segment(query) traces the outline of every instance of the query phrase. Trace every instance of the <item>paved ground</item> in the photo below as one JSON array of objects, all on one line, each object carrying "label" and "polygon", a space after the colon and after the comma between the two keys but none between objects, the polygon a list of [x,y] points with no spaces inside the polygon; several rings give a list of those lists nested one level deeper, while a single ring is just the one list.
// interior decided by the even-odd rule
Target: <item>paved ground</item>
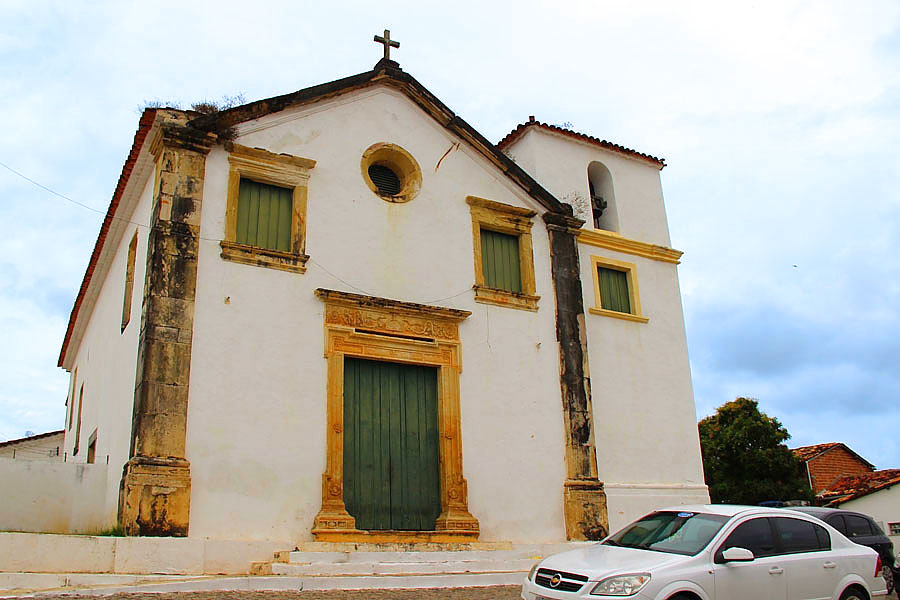
[{"label": "paved ground", "polygon": [[94,600],[100,598],[112,600],[519,600],[521,586],[493,586],[446,589],[369,590],[340,590],[293,592],[242,592],[238,591],[226,592],[190,592],[139,594],[116,594],[102,597],[69,595],[40,596],[41,600],[59,599],[64,600],[73,600],[79,598]]}]

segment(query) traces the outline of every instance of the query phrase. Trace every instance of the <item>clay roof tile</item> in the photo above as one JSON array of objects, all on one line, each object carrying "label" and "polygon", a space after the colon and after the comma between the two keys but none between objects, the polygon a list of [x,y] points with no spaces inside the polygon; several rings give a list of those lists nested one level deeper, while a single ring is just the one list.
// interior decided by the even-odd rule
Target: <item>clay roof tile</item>
[{"label": "clay roof tile", "polygon": [[649,162],[657,166],[660,170],[666,166],[665,159],[656,157],[633,149],[566,128],[551,124],[545,123],[535,120],[534,116],[529,116],[529,121],[520,124],[496,144],[500,149],[504,150],[523,135],[531,127],[537,127],[585,142],[635,158]]},{"label": "clay roof tile", "polygon": [[876,492],[900,483],[900,469],[885,469],[861,475],[848,475],[840,478],[821,494],[822,499],[829,500],[829,505],[835,505]]}]

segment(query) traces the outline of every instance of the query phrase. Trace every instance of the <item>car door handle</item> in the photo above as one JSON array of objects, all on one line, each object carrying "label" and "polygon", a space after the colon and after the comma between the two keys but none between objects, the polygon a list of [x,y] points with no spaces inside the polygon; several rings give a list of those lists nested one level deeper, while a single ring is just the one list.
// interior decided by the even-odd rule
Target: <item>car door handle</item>
[{"label": "car door handle", "polygon": [[823,564],[823,568],[828,569],[832,569],[836,568],[837,564],[831,561],[828,561]]},{"label": "car door handle", "polygon": [[776,575],[782,574],[784,572],[783,568],[777,567],[771,567],[768,572],[771,574]]}]

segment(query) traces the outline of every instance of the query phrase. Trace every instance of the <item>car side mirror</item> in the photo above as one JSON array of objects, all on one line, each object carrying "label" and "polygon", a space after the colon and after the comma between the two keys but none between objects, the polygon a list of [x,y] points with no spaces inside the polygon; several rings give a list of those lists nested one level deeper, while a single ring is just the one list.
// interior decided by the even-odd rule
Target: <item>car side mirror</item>
[{"label": "car side mirror", "polygon": [[723,562],[749,562],[755,559],[753,552],[747,549],[739,547],[734,547],[726,549],[722,554]]}]

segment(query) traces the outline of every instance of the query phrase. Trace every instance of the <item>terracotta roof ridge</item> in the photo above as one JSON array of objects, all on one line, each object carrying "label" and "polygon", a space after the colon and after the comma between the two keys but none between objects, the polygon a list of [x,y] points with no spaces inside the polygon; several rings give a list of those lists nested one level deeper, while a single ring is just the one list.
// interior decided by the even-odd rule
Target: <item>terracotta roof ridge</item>
[{"label": "terracotta roof ridge", "polygon": [[802,461],[808,462],[835,448],[840,447],[870,467],[874,472],[875,466],[856,452],[850,448],[843,442],[828,442],[819,444],[798,447],[790,450]]},{"label": "terracotta roof ridge", "polygon": [[158,109],[154,108],[147,108],[143,113],[139,121],[139,125],[134,137],[133,143],[125,162],[107,212],[105,216],[71,312],[62,346],[59,355],[58,366],[63,367],[64,360],[79,312],[90,284],[111,225],[138,157],[156,117]]},{"label": "terracotta roof ridge", "polygon": [[875,471],[870,473],[855,475],[846,475],[839,478],[820,494],[821,498],[829,499],[833,502],[842,503],[854,499],[865,496],[900,483],[900,469],[894,468]]},{"label": "terracotta roof ridge", "polygon": [[586,142],[639,159],[653,163],[658,166],[660,170],[666,166],[665,158],[661,158],[599,138],[564,127],[535,120],[534,116],[530,116],[528,121],[520,124],[496,144],[502,150],[510,145],[530,128],[534,126]]}]

